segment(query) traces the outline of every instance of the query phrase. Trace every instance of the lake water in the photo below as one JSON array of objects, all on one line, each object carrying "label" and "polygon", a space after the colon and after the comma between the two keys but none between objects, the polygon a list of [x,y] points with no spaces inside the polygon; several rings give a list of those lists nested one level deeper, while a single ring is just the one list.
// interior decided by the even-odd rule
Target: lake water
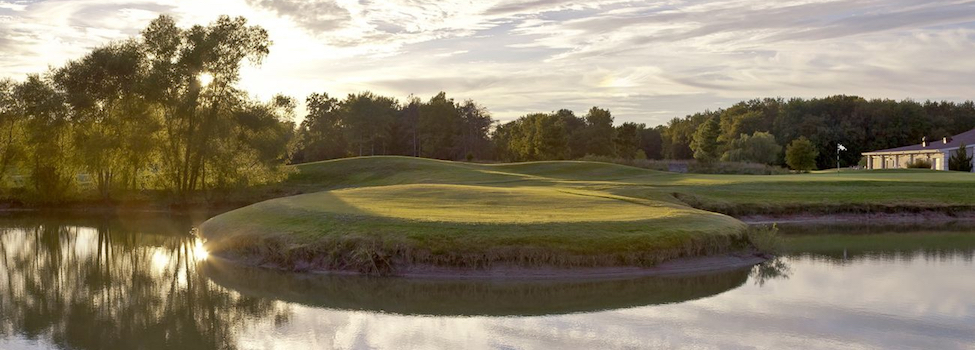
[{"label": "lake water", "polygon": [[230,265],[208,256],[190,232],[194,219],[129,215],[123,218],[18,216],[0,219],[0,349],[321,349],[338,348],[521,349],[710,348],[895,349],[975,349],[975,231],[971,223],[942,226],[935,230],[922,227],[849,227],[783,228],[788,255],[754,268],[700,275],[588,281],[462,281],[296,275]]}]

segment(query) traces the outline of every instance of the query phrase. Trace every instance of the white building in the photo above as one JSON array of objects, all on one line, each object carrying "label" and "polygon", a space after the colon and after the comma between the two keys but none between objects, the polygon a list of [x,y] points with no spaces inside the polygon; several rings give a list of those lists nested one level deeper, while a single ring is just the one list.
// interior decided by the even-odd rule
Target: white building
[{"label": "white building", "polygon": [[948,137],[935,141],[922,140],[922,144],[862,153],[867,159],[867,169],[887,169],[906,168],[908,163],[918,159],[930,161],[934,170],[948,170],[949,158],[964,144],[970,157],[975,151],[975,129],[952,137]]}]

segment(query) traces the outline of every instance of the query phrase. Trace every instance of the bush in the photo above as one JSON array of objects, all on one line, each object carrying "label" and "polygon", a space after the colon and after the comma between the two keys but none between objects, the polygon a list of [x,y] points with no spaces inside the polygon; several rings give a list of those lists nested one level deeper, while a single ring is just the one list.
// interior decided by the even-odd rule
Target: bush
[{"label": "bush", "polygon": [[741,134],[739,138],[732,141],[730,145],[730,149],[722,156],[722,161],[749,162],[771,164],[775,163],[779,158],[783,148],[776,142],[774,136],[766,132],[755,132],[753,135]]},{"label": "bush", "polygon": [[951,155],[948,162],[949,170],[956,171],[972,172],[972,156],[967,154],[967,145],[961,144],[959,149]]},{"label": "bush", "polygon": [[800,137],[789,144],[786,151],[786,162],[789,167],[800,172],[807,172],[815,169],[818,152],[810,140],[804,137]]},{"label": "bush", "polygon": [[695,160],[657,160],[639,159],[629,160],[618,158],[588,155],[579,160],[619,164],[660,171],[673,171],[670,169],[686,169],[688,173],[707,174],[734,174],[757,175],[772,175],[789,174],[788,170],[780,167],[765,165],[765,164],[741,162],[716,162],[708,164],[702,163]]},{"label": "bush", "polygon": [[782,250],[782,242],[778,235],[778,227],[774,224],[772,225],[750,226],[746,232],[746,237],[751,245],[763,253],[772,254],[779,254]]},{"label": "bush", "polygon": [[928,159],[916,159],[907,163],[906,166],[907,168],[922,169],[931,169],[932,167],[932,162]]}]

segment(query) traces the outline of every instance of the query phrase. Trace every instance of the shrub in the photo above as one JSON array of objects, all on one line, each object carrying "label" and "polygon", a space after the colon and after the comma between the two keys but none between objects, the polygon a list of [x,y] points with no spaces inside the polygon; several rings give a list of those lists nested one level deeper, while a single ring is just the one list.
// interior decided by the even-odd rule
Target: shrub
[{"label": "shrub", "polygon": [[961,144],[959,149],[953,153],[948,162],[949,170],[955,171],[959,171],[972,172],[972,156],[967,154],[967,145]]},{"label": "shrub", "polygon": [[789,174],[788,170],[780,167],[756,163],[738,162],[718,162],[709,164],[705,164],[694,160],[658,160],[640,159],[628,160],[620,158],[615,158],[589,155],[579,160],[619,164],[660,171],[671,171],[672,168],[686,169],[688,173],[709,174],[735,174],[758,175],[772,175]]},{"label": "shrub", "polygon": [[818,152],[810,140],[804,137],[800,137],[789,144],[786,151],[786,162],[789,167],[800,172],[806,172],[815,169]]},{"label": "shrub", "polygon": [[906,166],[907,168],[922,169],[931,169],[932,167],[932,162],[928,159],[916,159],[907,163]]},{"label": "shrub", "polygon": [[747,229],[746,236],[750,244],[761,252],[769,254],[776,254],[782,251],[782,242],[778,235],[778,227],[774,224],[770,225],[752,226]]},{"label": "shrub", "polygon": [[730,148],[722,157],[722,161],[750,162],[769,164],[775,163],[778,160],[783,148],[776,142],[774,136],[766,132],[755,132],[753,135],[741,134],[739,138],[734,140],[730,144]]}]

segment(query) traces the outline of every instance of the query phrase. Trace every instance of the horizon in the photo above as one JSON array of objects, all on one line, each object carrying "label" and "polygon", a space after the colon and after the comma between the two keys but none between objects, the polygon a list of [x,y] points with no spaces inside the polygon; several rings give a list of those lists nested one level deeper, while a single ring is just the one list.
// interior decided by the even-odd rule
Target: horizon
[{"label": "horizon", "polygon": [[402,99],[411,94],[425,100],[442,90],[456,100],[472,99],[488,107],[495,119],[505,122],[529,113],[569,109],[580,112],[594,105],[611,110],[617,123],[632,122],[659,125],[676,118],[757,98],[819,98],[835,95],[852,95],[870,99],[961,102],[971,100],[975,49],[972,42],[975,4],[934,1],[919,5],[910,2],[798,1],[770,5],[757,1],[676,1],[661,5],[643,1],[558,1],[427,2],[413,6],[390,2],[380,7],[345,1],[296,1],[238,0],[227,2],[201,1],[0,1],[3,55],[0,59],[0,74],[17,80],[80,57],[93,47],[137,35],[156,15],[169,14],[182,26],[211,23],[220,15],[241,16],[267,29],[274,43],[262,66],[245,66],[240,87],[263,99],[282,92],[300,102],[298,121],[303,118],[303,99],[314,91],[337,97],[367,91]]}]

